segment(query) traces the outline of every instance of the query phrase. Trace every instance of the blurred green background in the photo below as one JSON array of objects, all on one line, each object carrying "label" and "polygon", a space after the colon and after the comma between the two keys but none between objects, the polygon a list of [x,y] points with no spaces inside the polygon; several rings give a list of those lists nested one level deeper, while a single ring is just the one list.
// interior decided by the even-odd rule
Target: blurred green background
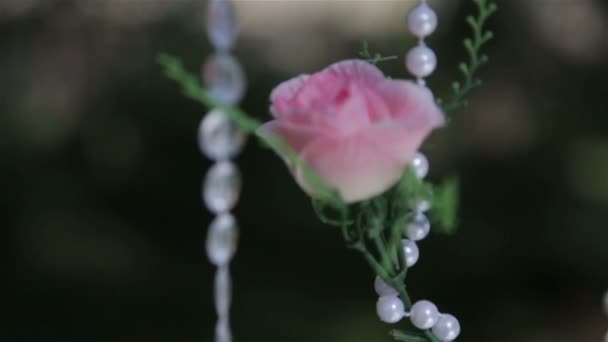
[{"label": "blurred green background", "polygon": [[[201,179],[209,165],[196,149],[196,128],[206,109],[181,96],[176,85],[164,78],[154,56],[162,50],[182,57],[195,73],[211,51],[204,32],[205,0],[1,0],[0,5],[0,169],[2,221],[8,259],[0,341],[172,341],[177,342],[212,341],[214,320],[211,285],[214,268],[205,260],[204,239],[210,216],[200,204]],[[431,160],[431,180],[460,174],[462,186],[459,232],[453,236],[434,236],[421,245],[422,258],[409,276],[409,289],[414,299],[430,299],[459,318],[464,328],[460,341],[600,341],[608,326],[601,309],[601,296],[608,287],[608,91],[608,2],[600,0],[499,0],[500,11],[492,22],[497,38],[488,48],[492,63],[481,73],[486,85],[472,97],[470,109],[455,114],[449,128],[436,132],[425,149]],[[244,173],[244,189],[237,212],[241,227],[241,242],[233,267],[235,280],[233,318],[236,341],[345,342],[389,342],[388,327],[376,319],[373,276],[360,256],[344,248],[338,232],[317,222],[307,200],[277,157],[252,140],[238,161]],[[364,38],[373,51],[402,56],[415,42],[406,30],[405,16],[413,1],[269,1],[237,0],[242,32],[236,53],[247,71],[249,90],[242,107],[257,118],[268,118],[268,94],[277,83],[301,73],[310,73],[340,59],[355,57]],[[456,64],[466,56],[460,42],[468,32],[463,18],[474,9],[470,1],[431,1],[440,13],[441,28],[429,41],[441,60],[437,73],[428,80],[438,96],[444,96],[456,74]],[[391,77],[408,78],[401,59],[380,65]]]}]

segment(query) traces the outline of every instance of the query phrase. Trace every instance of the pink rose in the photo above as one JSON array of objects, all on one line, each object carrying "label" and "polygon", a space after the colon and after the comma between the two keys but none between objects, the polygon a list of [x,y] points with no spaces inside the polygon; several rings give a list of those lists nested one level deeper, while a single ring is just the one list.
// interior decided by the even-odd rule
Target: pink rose
[{"label": "pink rose", "polygon": [[[377,67],[360,60],[347,60],[332,65],[320,72],[310,75],[303,75],[285,82],[276,87],[271,94],[271,111],[275,119],[263,125],[262,129],[279,135],[294,149],[303,161],[312,168],[323,181],[337,190],[347,203],[361,201],[385,192],[398,181],[421,144],[433,129],[443,125],[445,121],[441,110],[437,107],[429,90],[409,81],[387,79]],[[292,170],[298,182],[306,192],[312,193],[298,174],[298,170]]]}]

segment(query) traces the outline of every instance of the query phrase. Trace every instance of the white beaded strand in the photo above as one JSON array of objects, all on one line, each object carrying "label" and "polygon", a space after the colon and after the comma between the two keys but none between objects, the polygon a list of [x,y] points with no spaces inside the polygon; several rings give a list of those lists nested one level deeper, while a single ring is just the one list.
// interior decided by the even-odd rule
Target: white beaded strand
[{"label": "white beaded strand", "polygon": [[413,219],[405,228],[405,233],[408,239],[414,241],[420,241],[426,238],[430,231],[430,224],[429,220],[424,213],[420,212],[415,212]]},{"label": "white beaded strand", "polygon": [[440,314],[439,318],[435,325],[432,328],[432,332],[434,336],[438,339],[443,342],[448,342],[452,341],[456,339],[460,333],[461,328],[459,322],[457,318],[449,314]]},{"label": "white beaded strand", "polygon": [[420,254],[419,249],[417,245],[414,241],[403,239],[402,242],[402,247],[404,250],[405,262],[407,267],[409,268],[413,266],[417,263]]},{"label": "white beaded strand", "polygon": [[[376,307],[379,318],[386,323],[395,323],[405,317],[409,317],[412,325],[421,330],[431,329],[432,334],[441,342],[447,342],[454,341],[460,333],[461,329],[458,319],[452,315],[440,313],[436,305],[430,301],[422,300],[413,304],[409,312],[405,312],[404,306],[396,291],[384,282],[380,277],[376,277],[374,286],[379,298]],[[435,31],[438,22],[437,15],[425,0],[421,0],[420,4],[411,10],[408,16],[408,28],[419,40],[418,45],[410,50],[406,56],[406,67],[417,79],[418,83],[422,86],[426,85],[424,78],[433,73],[437,64],[437,58],[434,52],[425,44],[424,39]],[[430,201],[423,199],[415,199],[408,205],[412,211],[412,219],[404,228],[404,235],[408,238],[401,241],[407,268],[416,264],[419,258],[419,250],[416,242],[425,239],[430,231],[430,222],[425,214],[431,207]],[[411,161],[410,165],[418,179],[422,180],[427,176],[429,169],[429,162],[425,155],[418,152]],[[608,292],[605,299],[608,303]]]},{"label": "white beaded strand", "polygon": [[426,0],[422,0],[419,5],[413,8],[409,13],[407,18],[409,31],[418,38],[418,45],[410,50],[406,55],[405,62],[407,68],[410,73],[416,77],[418,84],[425,86],[426,84],[424,79],[435,71],[437,64],[437,58],[433,50],[428,47],[425,42],[425,38],[432,34],[436,30],[438,23],[438,19],[434,10],[427,4]]},{"label": "white beaded strand", "polygon": [[374,283],[374,287],[376,292],[380,297],[385,296],[394,296],[398,294],[398,292],[393,288],[385,282],[378,276],[376,276]]},{"label": "white beaded strand", "polygon": [[396,323],[406,316],[404,305],[400,298],[396,295],[391,295],[387,296],[383,296],[379,298],[376,305],[377,313],[381,321],[388,323]]},{"label": "white beaded strand", "polygon": [[414,172],[418,178],[422,180],[423,179],[428,175],[429,169],[429,162],[427,158],[423,153],[417,152],[411,162],[411,167],[413,168]]},{"label": "white beaded strand", "polygon": [[416,327],[423,330],[430,329],[436,324],[439,319],[439,312],[435,304],[426,300],[422,300],[415,303],[412,307],[410,311],[410,319],[412,324]]},{"label": "white beaded strand", "polygon": [[[229,313],[232,299],[232,282],[230,272],[230,263],[237,249],[238,235],[238,227],[236,219],[230,212],[238,202],[241,186],[241,177],[237,166],[231,161],[243,148],[246,138],[245,134],[220,109],[212,109],[202,120],[198,129],[198,143],[201,153],[216,163],[208,170],[203,183],[202,192],[203,204],[216,216],[209,226],[206,243],[206,250],[209,261],[217,267],[214,283],[214,302],[218,318],[215,329],[215,342],[232,342]],[[239,62],[230,52],[236,40],[238,28],[234,6],[231,0],[210,0],[208,5],[207,34],[210,42],[217,52],[208,58],[203,65],[202,70],[203,83],[213,97],[225,105],[235,105],[241,100],[245,92],[245,75]]]},{"label": "white beaded strand", "polygon": [[206,26],[208,38],[215,49],[219,51],[225,51],[233,48],[237,38],[238,28],[233,1],[225,0],[209,0],[207,16],[207,26]]}]

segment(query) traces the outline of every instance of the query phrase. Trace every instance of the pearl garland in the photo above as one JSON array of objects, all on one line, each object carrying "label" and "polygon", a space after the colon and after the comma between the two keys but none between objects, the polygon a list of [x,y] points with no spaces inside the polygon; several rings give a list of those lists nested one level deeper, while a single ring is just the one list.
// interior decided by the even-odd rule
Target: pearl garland
[{"label": "pearl garland", "polygon": [[422,300],[415,303],[412,307],[410,313],[410,320],[414,326],[420,329],[429,329],[433,327],[437,322],[439,318],[439,313],[438,309],[435,304],[426,300]]},{"label": "pearl garland", "polygon": [[[397,291],[384,282],[380,277],[376,277],[374,284],[375,290],[379,297],[376,306],[377,313],[381,321],[388,323],[395,323],[406,317],[410,318],[411,324],[419,329],[426,330],[430,329],[432,333],[439,341],[448,342],[455,340],[460,333],[461,329],[458,319],[450,314],[440,313],[436,305],[428,300],[422,300],[413,304],[409,312],[406,312],[402,301],[398,296]],[[405,62],[407,69],[416,77],[419,84],[425,86],[424,78],[433,73],[437,64],[436,54],[425,44],[424,39],[436,30],[438,22],[437,15],[425,0],[421,0],[420,4],[411,10],[408,16],[408,30],[419,39],[418,45],[410,50],[406,55]],[[404,228],[404,235],[408,238],[401,241],[407,268],[414,266],[418,260],[420,255],[417,242],[426,238],[430,231],[430,223],[425,213],[431,206],[430,202],[422,199],[416,199],[409,205],[412,211],[412,219]],[[417,152],[410,164],[414,173],[421,180],[427,176],[429,169],[429,162],[425,155]]]},{"label": "pearl garland", "polygon": [[408,28],[411,33],[417,37],[419,41],[417,46],[411,49],[406,55],[405,62],[406,66],[410,73],[416,77],[419,84],[426,85],[424,78],[433,73],[437,65],[437,58],[435,54],[425,43],[425,38],[432,34],[436,30],[438,23],[438,19],[436,14],[432,8],[427,4],[426,0],[422,0],[420,4],[411,10],[408,15]]},{"label": "pearl garland", "polygon": [[[241,186],[241,177],[237,166],[231,161],[243,148],[246,138],[245,134],[219,109],[212,109],[202,120],[198,129],[198,144],[202,154],[215,162],[205,177],[202,188],[202,198],[206,208],[216,216],[209,226],[206,243],[206,250],[209,261],[217,267],[214,283],[214,301],[218,318],[215,331],[215,342],[232,342],[232,337],[229,318],[229,311],[231,303],[231,280],[229,265],[237,249],[238,227],[236,219],[230,212],[238,202]],[[230,52],[235,43],[238,29],[234,6],[230,0],[209,0],[206,28],[209,40],[217,52],[208,58],[203,65],[202,70],[203,83],[213,97],[225,105],[236,105],[242,98],[245,91],[245,77],[240,63]]]},{"label": "pearl garland", "polygon": [[432,329],[433,334],[441,341],[451,341],[455,340],[460,333],[461,328],[458,320],[453,316],[449,314],[441,314]]}]

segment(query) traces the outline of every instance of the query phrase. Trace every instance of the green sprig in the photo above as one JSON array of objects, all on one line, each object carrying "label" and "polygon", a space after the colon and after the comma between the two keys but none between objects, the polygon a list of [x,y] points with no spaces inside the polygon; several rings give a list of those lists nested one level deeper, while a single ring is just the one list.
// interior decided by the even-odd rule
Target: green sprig
[{"label": "green sprig", "polygon": [[394,339],[398,341],[409,342],[428,342],[428,340],[425,336],[418,333],[406,332],[401,331],[396,329],[394,329],[389,332],[389,333],[393,338]]},{"label": "green sprig", "polygon": [[363,40],[362,43],[361,51],[359,52],[359,56],[363,58],[370,63],[375,65],[385,61],[392,60],[394,60],[398,58],[397,56],[383,56],[382,54],[378,53],[374,53],[372,54],[369,50],[369,45],[367,41],[368,40]]},{"label": "green sprig", "polygon": [[314,191],[316,196],[344,211],[345,204],[338,192],[321,180],[315,172],[305,163],[301,159],[295,151],[279,136],[260,129],[261,122],[253,118],[240,109],[235,107],[225,105],[216,99],[205,89],[201,85],[197,77],[186,70],[180,59],[165,53],[158,54],[157,62],[164,67],[164,71],[166,76],[180,84],[184,95],[210,108],[218,108],[224,113],[245,132],[255,136],[266,145],[271,148],[284,157],[288,164],[292,167],[300,171],[304,180]]},{"label": "green sprig", "polygon": [[430,213],[432,221],[435,223],[435,227],[439,228],[440,233],[451,234],[455,232],[457,225],[457,220],[459,189],[459,181],[457,177],[450,177],[439,186],[435,186],[433,198],[433,208]]},{"label": "green sprig", "polygon": [[468,61],[460,63],[458,68],[463,77],[463,81],[456,81],[452,83],[452,97],[449,101],[444,103],[440,98],[437,102],[446,113],[464,108],[468,106],[468,102],[466,98],[473,90],[481,86],[482,82],[476,75],[480,67],[488,63],[489,59],[487,55],[481,53],[482,47],[486,45],[494,36],[492,31],[486,30],[485,26],[489,18],[497,11],[498,7],[493,1],[483,0],[472,0],[477,6],[478,12],[476,16],[468,16],[465,21],[470,27],[473,33],[473,37],[464,39],[464,46],[468,55]]}]

